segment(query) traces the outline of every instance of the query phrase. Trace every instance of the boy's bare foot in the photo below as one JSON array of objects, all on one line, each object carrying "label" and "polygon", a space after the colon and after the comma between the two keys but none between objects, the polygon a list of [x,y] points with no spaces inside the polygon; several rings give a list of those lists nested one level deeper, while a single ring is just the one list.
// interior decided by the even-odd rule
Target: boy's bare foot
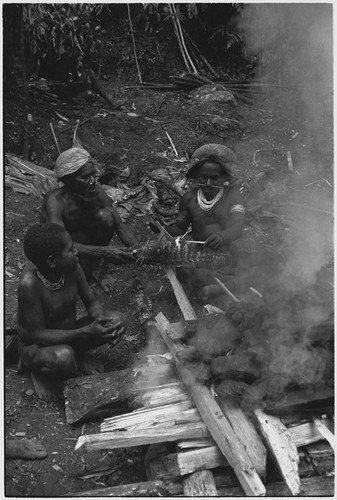
[{"label": "boy's bare foot", "polygon": [[40,459],[45,458],[48,454],[44,446],[39,443],[32,440],[24,439],[22,440],[6,439],[5,446],[5,458]]},{"label": "boy's bare foot", "polygon": [[92,354],[85,352],[86,353],[82,353],[76,357],[79,369],[84,375],[92,375],[102,373],[104,372],[104,366],[102,362],[94,356]]},{"label": "boy's bare foot", "polygon": [[99,282],[100,287],[102,288],[104,292],[108,293],[112,291],[116,285],[116,283],[117,279],[112,277],[110,274],[106,274]]},{"label": "boy's bare foot", "polygon": [[205,305],[209,300],[223,294],[224,292],[220,285],[216,284],[218,285],[208,285],[203,287],[201,291],[200,298]]},{"label": "boy's bare foot", "polygon": [[37,373],[32,371],[30,375],[37,395],[41,400],[46,401],[56,401],[62,398],[63,390],[63,382],[55,378],[51,379],[48,375]]}]

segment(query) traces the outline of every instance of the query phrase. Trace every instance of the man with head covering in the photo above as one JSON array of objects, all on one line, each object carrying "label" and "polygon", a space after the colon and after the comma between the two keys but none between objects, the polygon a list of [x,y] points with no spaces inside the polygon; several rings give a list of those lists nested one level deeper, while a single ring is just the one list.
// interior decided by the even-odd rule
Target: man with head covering
[{"label": "man with head covering", "polygon": [[125,246],[132,246],[137,243],[135,236],[130,227],[122,222],[120,217],[114,207],[112,201],[107,195],[101,186],[96,183],[96,170],[89,152],[81,147],[73,147],[60,154],[56,161],[55,172],[58,178],[65,186],[51,191],[44,198],[41,214],[41,222],[56,223],[62,225],[71,236],[79,251],[80,262],[87,277],[91,277],[93,261],[83,255],[86,245],[107,246],[115,232]]},{"label": "man with head covering", "polygon": [[[206,144],[195,151],[192,156],[192,165],[186,173],[186,178],[194,181],[194,187],[181,198],[178,217],[173,225],[167,227],[167,231],[173,236],[183,235],[191,228],[191,234],[194,240],[204,242],[205,246],[215,250],[224,249],[233,250],[233,242],[242,236],[244,229],[244,201],[239,189],[235,185],[232,167],[236,162],[236,157],[232,150],[223,145],[217,144]],[[204,300],[208,298],[204,295]]]}]

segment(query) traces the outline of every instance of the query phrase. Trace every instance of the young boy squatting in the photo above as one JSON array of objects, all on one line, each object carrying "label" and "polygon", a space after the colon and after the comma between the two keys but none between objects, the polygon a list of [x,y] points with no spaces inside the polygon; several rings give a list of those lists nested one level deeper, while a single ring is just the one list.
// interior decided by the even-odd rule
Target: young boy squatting
[{"label": "young boy squatting", "polygon": [[[192,157],[196,161],[186,173],[186,179],[192,179],[195,185],[193,189],[185,193],[181,200],[178,217],[174,224],[167,227],[167,231],[173,236],[184,235],[190,226],[193,239],[197,241],[204,241],[206,246],[212,249],[217,250],[226,248],[231,251],[233,242],[243,235],[245,214],[243,195],[233,182],[234,177],[230,167],[236,160],[234,153],[227,147],[217,144],[207,144],[196,150]],[[202,298],[207,299],[205,289]]]},{"label": "young boy squatting", "polygon": [[[105,312],[95,297],[85,278],[83,271],[78,262],[77,252],[73,247],[73,242],[69,234],[59,224],[34,224],[27,231],[24,238],[24,250],[26,257],[37,267],[24,271],[18,287],[17,329],[20,358],[18,371],[29,370],[37,395],[44,400],[56,400],[62,388],[62,380],[77,375],[80,368],[90,374],[90,367],[86,369],[83,359],[83,353],[98,346],[108,343],[114,345],[119,341],[126,330],[126,326],[122,314],[115,312]],[[76,320],[76,304],[80,296],[89,316]]]}]

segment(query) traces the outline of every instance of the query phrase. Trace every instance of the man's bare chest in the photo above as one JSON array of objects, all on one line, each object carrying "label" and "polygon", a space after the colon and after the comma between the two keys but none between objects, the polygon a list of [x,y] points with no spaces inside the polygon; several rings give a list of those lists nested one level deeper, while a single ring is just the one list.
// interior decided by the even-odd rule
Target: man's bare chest
[{"label": "man's bare chest", "polygon": [[201,222],[205,224],[211,224],[216,223],[221,224],[225,222],[228,218],[230,214],[230,208],[229,204],[226,199],[222,199],[210,209],[206,210],[201,207],[196,200],[191,201],[189,208],[192,223],[196,223]]},{"label": "man's bare chest", "polygon": [[57,291],[51,291],[45,288],[42,291],[42,297],[43,307],[46,325],[47,328],[54,328],[76,314],[76,306],[78,295],[78,289],[75,280],[70,282],[66,283],[64,287]]}]

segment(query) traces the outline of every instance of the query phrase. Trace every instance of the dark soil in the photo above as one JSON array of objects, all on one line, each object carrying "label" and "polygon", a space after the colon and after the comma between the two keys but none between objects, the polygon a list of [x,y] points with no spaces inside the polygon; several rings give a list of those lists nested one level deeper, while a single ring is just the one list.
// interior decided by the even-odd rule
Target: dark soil
[{"label": "dark soil", "polygon": [[[30,161],[52,169],[58,154],[50,128],[52,122],[61,152],[71,146],[76,120],[86,121],[78,130],[83,145],[98,161],[104,172],[112,165],[117,173],[128,166],[131,174],[126,183],[130,186],[137,186],[145,173],[170,164],[169,159],[157,157],[155,153],[172,152],[166,132],[170,135],[180,157],[191,154],[198,147],[208,142],[219,142],[233,148],[239,159],[238,177],[243,180],[248,205],[251,209],[247,218],[247,228],[243,242],[275,254],[279,253],[282,227],[273,219],[255,220],[253,209],[265,181],[258,185],[256,176],[264,171],[264,178],[283,184],[288,181],[290,201],[298,201],[301,196],[308,202],[312,193],[302,186],[323,178],[332,183],[332,132],[327,129],[322,139],[298,111],[301,105],[294,91],[282,89],[269,90],[255,98],[253,105],[238,103],[237,107],[218,109],[224,116],[241,122],[242,126],[234,125],[219,137],[218,132],[202,125],[201,111],[185,92],[166,92],[113,86],[106,80],[104,85],[116,101],[126,103],[118,110],[112,111],[101,97],[84,93],[78,95],[75,102],[42,100],[40,95],[31,95],[28,107],[33,119],[29,123]],[[48,451],[48,457],[42,460],[6,460],[6,496],[63,496],[86,490],[146,480],[144,465],[145,447],[76,454],[74,448],[78,435],[98,432],[100,421],[71,427],[66,422],[63,402],[46,403],[39,400],[34,392],[29,377],[16,374],[16,362],[6,362],[5,373],[5,437],[15,437],[18,432],[40,441]],[[130,367],[146,343],[138,318],[132,286],[135,275],[141,280],[157,314],[161,310],[171,321],[178,321],[182,316],[169,283],[162,268],[156,266],[143,268],[130,266],[113,266],[113,277],[117,279],[113,291],[106,295],[97,285],[93,290],[103,305],[122,311],[128,319],[128,332],[122,344],[108,354],[101,351],[106,371]],[[16,291],[22,267],[26,261],[22,249],[22,238],[27,225],[38,220],[41,199],[5,189],[5,327],[13,327],[13,315],[16,309]],[[20,109],[8,101],[5,106],[5,151],[21,154]],[[148,231],[144,218],[135,213],[129,220],[141,238]],[[295,173],[289,173],[285,153],[291,150]],[[321,182],[317,188],[331,198],[331,187]],[[202,304],[191,294],[191,302],[198,312],[202,314]],[[254,153],[258,150],[277,150],[262,152],[253,164]],[[85,479],[80,476],[95,474]]]}]

